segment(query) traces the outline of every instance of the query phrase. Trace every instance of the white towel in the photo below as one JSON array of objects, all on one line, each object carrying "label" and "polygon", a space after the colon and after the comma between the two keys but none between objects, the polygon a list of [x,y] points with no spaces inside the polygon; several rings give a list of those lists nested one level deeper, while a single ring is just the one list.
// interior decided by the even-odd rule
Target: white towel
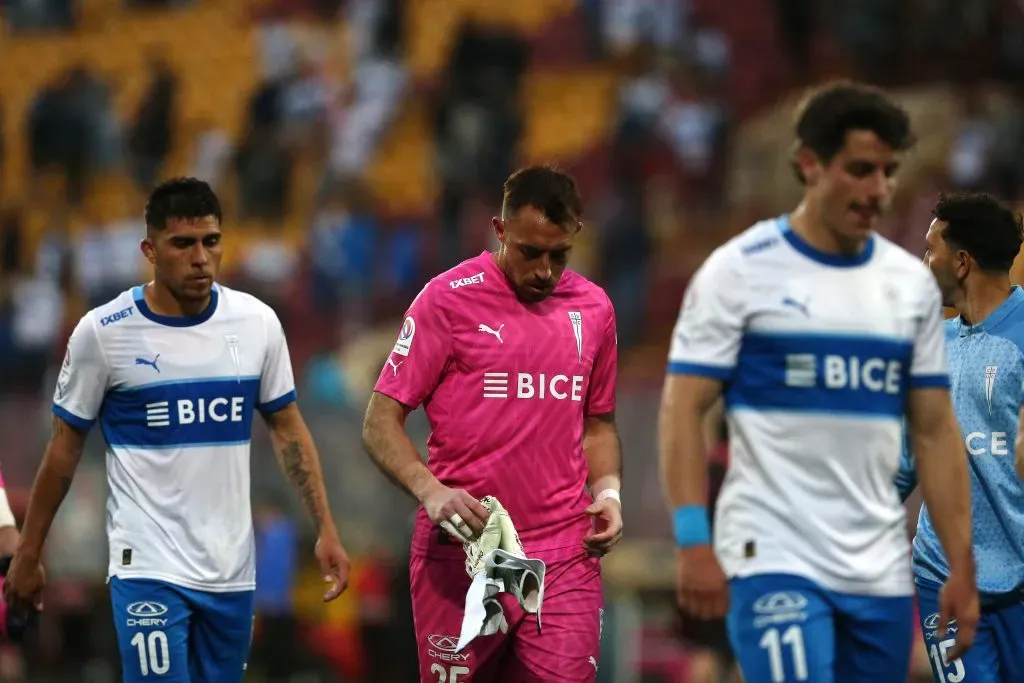
[{"label": "white towel", "polygon": [[478,539],[465,544],[467,574],[473,579],[466,596],[464,619],[456,651],[459,652],[477,636],[507,632],[508,625],[497,597],[500,592],[512,593],[526,613],[537,614],[538,631],[540,627],[540,613],[543,601],[545,565],[541,560],[527,558],[511,519],[507,512],[496,498],[488,496],[479,501],[490,513],[486,526]]}]

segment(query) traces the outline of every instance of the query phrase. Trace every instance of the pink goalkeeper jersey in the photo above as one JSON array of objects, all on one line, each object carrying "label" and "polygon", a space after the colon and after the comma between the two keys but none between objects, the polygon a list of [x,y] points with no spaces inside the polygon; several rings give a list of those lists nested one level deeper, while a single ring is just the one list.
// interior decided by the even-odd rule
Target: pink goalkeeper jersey
[{"label": "pink goalkeeper jersey", "polygon": [[[509,512],[528,551],[579,547],[591,524],[584,511],[591,501],[585,488],[589,472],[583,450],[584,417],[614,412],[617,359],[615,319],[612,306],[603,289],[568,269],[553,294],[539,303],[521,304],[488,251],[432,279],[411,304],[395,345],[374,389],[412,408],[423,405],[432,430],[428,443],[428,467],[446,486],[465,489],[475,497],[496,496]],[[437,538],[423,509],[419,511],[413,549],[422,551]]]}]

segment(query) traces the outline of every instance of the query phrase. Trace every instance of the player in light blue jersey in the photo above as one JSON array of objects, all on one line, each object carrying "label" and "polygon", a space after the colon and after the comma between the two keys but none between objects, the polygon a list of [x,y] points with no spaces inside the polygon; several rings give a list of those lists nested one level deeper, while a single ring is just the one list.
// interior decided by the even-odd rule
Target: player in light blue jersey
[{"label": "player in light blue jersey", "polygon": [[[953,560],[942,594],[943,615],[960,621],[959,649],[968,649],[978,612],[966,467],[949,393],[939,289],[922,262],[874,232],[875,221],[889,203],[901,152],[913,143],[908,115],[881,92],[858,84],[833,84],[813,94],[799,110],[793,166],[805,188],[803,201],[791,214],[759,223],[715,251],[699,269],[688,289],[672,341],[660,419],[661,478],[673,511],[679,566],[678,596],[683,609],[707,620],[725,615],[729,634],[746,683],[906,683],[913,633],[913,587],[904,509],[893,485],[902,450],[902,425],[905,418],[921,458],[921,480],[926,500],[936,503],[936,525],[942,545]],[[729,470],[719,495],[712,541],[705,509],[705,447],[702,441],[702,417],[724,397],[730,435]]]},{"label": "player in light blue jersey", "polygon": [[[1014,468],[1014,440],[1019,431],[1024,382],[1024,290],[1010,284],[1009,271],[1022,245],[1022,220],[1010,209],[986,194],[961,194],[941,198],[934,210],[935,219],[927,231],[925,259],[941,289],[944,305],[954,308],[959,315],[945,322],[953,401],[962,432],[972,490],[974,552],[977,562],[977,583],[981,599],[981,614],[973,648],[961,658],[949,660],[948,652],[960,635],[954,627],[945,637],[936,628],[940,612],[937,593],[951,569],[937,537],[933,517],[937,508],[930,503],[922,506],[913,547],[913,562],[923,632],[936,683],[1018,683],[1024,680],[1024,490]],[[904,500],[917,485],[915,461],[908,448],[904,455],[896,482]],[[935,502],[941,509],[944,499]]]},{"label": "player in light blue jersey", "polygon": [[53,432],[34,483],[18,549],[3,588],[10,609],[23,613],[38,605],[44,581],[40,558],[50,525],[72,481],[89,429],[97,421],[107,444],[109,577],[124,683],[236,683],[243,679],[252,635],[255,574],[253,529],[251,520],[249,447],[254,413],[261,413],[283,470],[299,492],[319,534],[315,554],[331,587],[323,599],[334,600],[347,585],[348,560],[330,511],[316,448],[298,409],[287,343],[277,315],[258,299],[215,283],[221,259],[221,207],[209,185],[196,179],[174,179],[159,186],[151,194],[145,210],[146,235],[140,247],[154,268],[154,279],[85,314],[71,336],[53,399]]}]

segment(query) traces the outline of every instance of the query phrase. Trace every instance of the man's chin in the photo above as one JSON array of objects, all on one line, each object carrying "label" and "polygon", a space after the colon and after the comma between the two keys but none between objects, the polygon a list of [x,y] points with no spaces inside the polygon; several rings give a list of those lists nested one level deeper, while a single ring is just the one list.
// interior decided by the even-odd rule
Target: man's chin
[{"label": "man's chin", "polygon": [[186,282],[180,291],[180,297],[184,300],[195,302],[200,302],[206,300],[211,296],[212,288],[212,281],[196,281],[194,282]]},{"label": "man's chin", "polygon": [[553,292],[554,288],[541,288],[530,286],[522,286],[517,289],[517,295],[519,299],[525,303],[537,303],[549,297]]}]

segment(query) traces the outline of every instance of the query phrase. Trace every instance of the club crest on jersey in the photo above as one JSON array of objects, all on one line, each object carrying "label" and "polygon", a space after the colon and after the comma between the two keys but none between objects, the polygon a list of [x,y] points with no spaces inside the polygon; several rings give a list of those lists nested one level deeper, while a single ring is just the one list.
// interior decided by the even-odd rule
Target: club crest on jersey
[{"label": "club crest on jersey", "polygon": [[985,367],[985,394],[988,411],[991,416],[992,410],[992,400],[994,391],[994,387],[997,374],[997,365],[989,365]]},{"label": "club crest on jersey", "polygon": [[576,343],[578,358],[578,362],[582,363],[583,332],[581,311],[570,311],[568,314],[573,330]]},{"label": "club crest on jersey", "polygon": [[224,335],[224,336],[236,373],[236,378],[239,383],[241,382],[240,353],[239,350],[239,336],[232,334]]},{"label": "club crest on jersey", "polygon": [[416,328],[414,319],[410,316],[405,319],[392,352],[402,356],[408,356],[415,333]]}]

